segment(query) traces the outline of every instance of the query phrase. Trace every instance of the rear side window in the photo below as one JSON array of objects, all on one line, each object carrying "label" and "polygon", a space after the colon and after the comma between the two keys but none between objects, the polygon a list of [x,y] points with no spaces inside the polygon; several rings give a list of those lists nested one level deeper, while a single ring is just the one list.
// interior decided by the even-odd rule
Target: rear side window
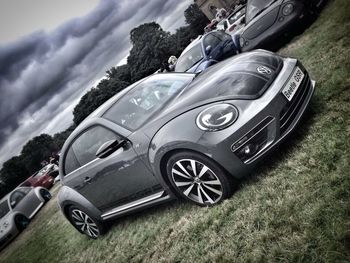
[{"label": "rear side window", "polygon": [[14,192],[13,193],[10,198],[10,203],[13,209],[14,208],[15,208],[20,201],[24,198],[26,194],[22,193],[22,192],[18,190]]},{"label": "rear side window", "polygon": [[81,134],[73,143],[70,147],[66,155],[64,164],[65,170],[65,175],[88,163],[96,158],[96,153],[100,146],[106,142],[111,140],[115,140],[120,139],[120,136],[109,130],[101,126],[95,126],[90,128]]},{"label": "rear side window", "polygon": [[71,172],[79,168],[80,166],[79,162],[78,162],[72,148],[71,146],[67,153],[65,160],[65,174],[69,174]]}]

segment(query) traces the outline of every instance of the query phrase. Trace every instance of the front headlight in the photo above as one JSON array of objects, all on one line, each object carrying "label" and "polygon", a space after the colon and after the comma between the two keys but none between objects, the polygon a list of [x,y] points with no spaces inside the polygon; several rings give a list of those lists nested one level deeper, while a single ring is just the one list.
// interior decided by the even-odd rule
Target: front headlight
[{"label": "front headlight", "polygon": [[282,12],[284,16],[288,16],[289,15],[293,12],[294,8],[294,5],[290,3],[288,4],[287,4],[283,7]]},{"label": "front headlight", "polygon": [[207,131],[216,131],[224,129],[233,124],[236,120],[238,116],[238,110],[234,106],[230,104],[223,103],[215,105],[209,107],[201,112],[197,117],[196,122],[197,126],[202,130]]}]

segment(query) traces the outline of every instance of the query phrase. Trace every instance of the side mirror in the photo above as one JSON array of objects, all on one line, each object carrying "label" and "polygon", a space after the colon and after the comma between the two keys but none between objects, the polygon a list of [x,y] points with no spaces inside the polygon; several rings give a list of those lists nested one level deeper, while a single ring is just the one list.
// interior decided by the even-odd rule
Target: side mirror
[{"label": "side mirror", "polygon": [[125,145],[126,141],[124,140],[119,140],[121,141],[115,140],[110,140],[101,145],[99,149],[98,149],[96,153],[96,157],[100,158],[104,158],[108,156],[114,152],[115,151],[121,148]]},{"label": "side mirror", "polygon": [[242,52],[241,49],[240,39],[240,35],[236,34],[232,36],[232,39],[237,51],[237,53],[241,53]]},{"label": "side mirror", "polygon": [[212,49],[211,45],[208,45],[205,50],[206,50],[206,54],[210,54],[210,53]]}]

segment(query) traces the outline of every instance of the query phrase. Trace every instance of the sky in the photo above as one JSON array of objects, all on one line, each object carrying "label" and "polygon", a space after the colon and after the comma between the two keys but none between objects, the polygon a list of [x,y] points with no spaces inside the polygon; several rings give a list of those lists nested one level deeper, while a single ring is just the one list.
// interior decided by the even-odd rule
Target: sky
[{"label": "sky", "polygon": [[185,24],[183,12],[194,0],[62,0],[58,1],[50,0],[0,0],[0,168],[7,159],[19,154],[24,144],[32,138],[43,133],[52,135],[69,127],[73,122],[72,111],[83,95],[104,76],[107,70],[125,60],[131,47],[129,39],[129,31],[142,23],[155,21],[161,25],[163,29],[172,32],[177,28]]}]

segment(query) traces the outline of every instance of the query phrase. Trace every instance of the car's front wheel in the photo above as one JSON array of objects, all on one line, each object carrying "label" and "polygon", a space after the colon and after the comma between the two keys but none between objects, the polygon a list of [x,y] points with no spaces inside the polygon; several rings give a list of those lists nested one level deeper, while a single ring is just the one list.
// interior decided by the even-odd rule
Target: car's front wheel
[{"label": "car's front wheel", "polygon": [[15,224],[17,228],[20,232],[24,230],[28,225],[30,221],[30,219],[25,216],[21,214],[20,214],[15,217]]},{"label": "car's front wheel", "polygon": [[201,206],[210,206],[218,203],[232,194],[233,190],[233,180],[219,165],[209,158],[200,154],[192,152],[179,152],[170,157],[167,164],[167,176],[173,187],[181,196]]},{"label": "car's front wheel", "polygon": [[45,202],[45,203],[49,201],[52,197],[49,191],[45,189],[40,189],[40,194],[44,200]]},{"label": "car's front wheel", "polygon": [[80,233],[84,234],[93,239],[97,239],[98,237],[104,233],[104,225],[98,220],[93,217],[83,210],[75,206],[71,206],[68,211],[68,215],[72,224]]}]

